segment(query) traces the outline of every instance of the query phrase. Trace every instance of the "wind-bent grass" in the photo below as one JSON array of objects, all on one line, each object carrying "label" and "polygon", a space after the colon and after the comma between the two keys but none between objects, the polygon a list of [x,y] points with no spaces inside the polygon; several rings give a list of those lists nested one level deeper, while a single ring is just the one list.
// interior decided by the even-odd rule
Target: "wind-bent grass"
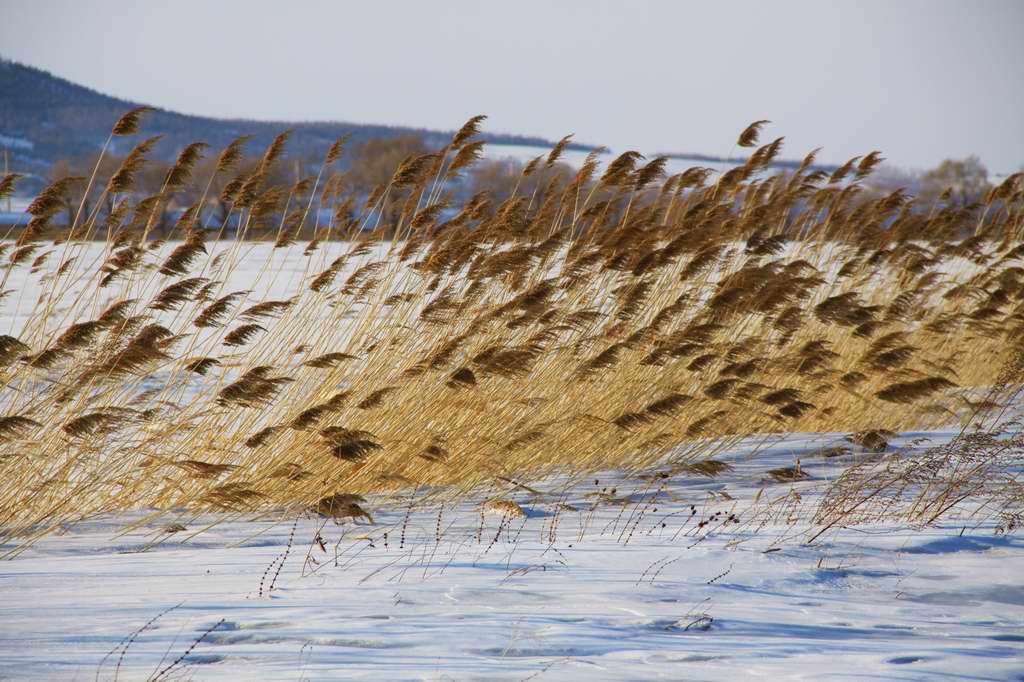
[{"label": "wind-bent grass", "polygon": [[[0,339],[0,522],[5,536],[35,537],[91,514],[132,509],[327,509],[332,515],[365,515],[352,495],[443,487],[453,494],[495,481],[551,472],[584,473],[608,467],[639,469],[665,458],[687,463],[751,434],[796,431],[862,432],[992,421],[1021,385],[1024,326],[1024,205],[1019,173],[992,190],[982,206],[939,205],[923,210],[901,192],[872,197],[862,184],[881,159],[877,152],[851,161],[830,175],[813,169],[813,152],[792,176],[766,174],[782,139],[755,149],[745,164],[714,178],[702,167],[664,179],[664,161],[626,152],[600,171],[594,154],[566,185],[554,175],[535,195],[473,196],[452,216],[453,179],[479,156],[476,116],[441,151],[408,159],[368,198],[345,195],[331,166],[342,154],[343,139],[330,148],[319,174],[288,189],[265,185],[267,170],[283,154],[287,133],[275,140],[253,172],[230,181],[219,199],[241,223],[235,239],[223,240],[224,226],[204,224],[205,199],[182,214],[171,242],[151,239],[154,216],[190,178],[203,147],[187,147],[157,196],[135,197],[131,187],[152,140],[142,142],[101,190],[116,206],[109,216],[81,215],[48,251],[44,238],[64,187],[56,182],[32,203],[32,223],[4,246],[3,287],[32,310]],[[315,204],[336,209],[311,243],[295,243]],[[221,153],[216,172],[227,175],[241,156],[240,142]],[[566,141],[523,171],[545,177]],[[245,242],[251,229],[277,225],[273,244]],[[137,132],[139,111],[115,125],[115,136]],[[754,147],[761,127],[757,123],[740,135],[740,147]]]}]

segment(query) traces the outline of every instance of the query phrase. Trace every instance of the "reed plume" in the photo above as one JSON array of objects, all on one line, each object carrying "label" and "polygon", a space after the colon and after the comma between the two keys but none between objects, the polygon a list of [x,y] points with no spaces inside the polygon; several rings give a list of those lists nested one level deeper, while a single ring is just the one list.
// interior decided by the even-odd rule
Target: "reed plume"
[{"label": "reed plume", "polygon": [[[29,207],[34,227],[0,246],[5,292],[33,283],[46,294],[0,341],[0,462],[26,462],[0,470],[0,520],[8,536],[35,533],[38,518],[54,526],[95,513],[124,509],[317,510],[325,516],[362,518],[371,494],[441,487],[462,493],[504,478],[672,463],[673,471],[713,477],[729,470],[710,455],[743,436],[796,430],[845,433],[858,448],[883,452],[890,432],[969,422],[985,405],[1010,405],[1020,375],[1004,369],[1023,356],[1024,211],[1020,176],[1004,180],[976,206],[922,206],[905,192],[876,192],[869,181],[882,156],[869,152],[826,174],[812,152],[785,175],[774,174],[782,137],[757,147],[764,120],[750,125],[736,143],[752,155],[722,174],[700,166],[670,175],[666,160],[628,151],[605,164],[592,152],[575,173],[557,173],[572,136],[525,166],[506,197],[471,191],[463,183],[481,161],[480,117],[473,117],[441,148],[409,156],[374,190],[359,193],[327,167],[341,159],[347,137],[330,144],[320,168],[282,184],[274,168],[287,155],[288,132],[277,136],[262,155],[244,162],[246,137],[233,140],[203,172],[201,142],[182,149],[160,192],[142,196],[135,181],[158,137],[138,143],[113,174],[96,185],[114,195],[108,215],[88,215],[79,228],[106,241],[65,243],[68,257],[57,258],[44,235],[80,179],[66,178],[47,185]],[[151,228],[186,183],[211,185],[157,240]],[[788,467],[762,475],[789,484],[804,480],[802,469]],[[136,134],[142,110],[115,124],[116,135]],[[4,176],[0,196],[17,180]]]}]

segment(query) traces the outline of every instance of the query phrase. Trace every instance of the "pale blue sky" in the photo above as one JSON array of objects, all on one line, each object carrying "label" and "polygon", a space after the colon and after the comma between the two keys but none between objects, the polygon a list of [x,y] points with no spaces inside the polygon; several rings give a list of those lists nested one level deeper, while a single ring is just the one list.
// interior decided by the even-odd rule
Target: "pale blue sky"
[{"label": "pale blue sky", "polygon": [[647,152],[680,150],[727,155],[739,130],[757,118],[773,120],[766,134],[787,136],[786,157],[798,157],[811,148],[823,145],[822,161],[836,161],[877,148],[896,166],[923,169],[945,158],[977,153],[994,171],[1014,171],[1024,165],[1024,0],[880,0],[783,2],[465,1],[268,2],[263,0],[144,2],[116,0],[0,0],[0,55],[43,68],[103,92],[189,113],[269,119],[325,119],[452,128],[474,113],[487,113],[491,130],[557,137],[574,131],[579,141]]}]

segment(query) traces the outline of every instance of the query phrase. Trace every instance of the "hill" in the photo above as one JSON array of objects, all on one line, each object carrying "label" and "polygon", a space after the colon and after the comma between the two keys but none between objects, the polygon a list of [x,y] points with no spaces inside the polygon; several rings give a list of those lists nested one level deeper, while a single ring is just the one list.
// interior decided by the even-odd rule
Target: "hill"
[{"label": "hill", "polygon": [[[44,174],[56,159],[83,157],[99,150],[108,136],[111,126],[122,114],[140,103],[108,96],[36,68],[0,58],[0,147],[9,150],[12,168],[18,172]],[[252,150],[268,144],[275,135],[286,129],[295,130],[288,146],[291,154],[300,159],[318,159],[333,141],[346,132],[351,133],[354,144],[375,138],[412,134],[421,135],[429,146],[442,145],[450,139],[451,131],[330,121],[308,122],[262,121],[212,118],[187,115],[159,108],[144,118],[143,133],[165,135],[151,156],[169,161],[187,144],[200,140],[220,148],[242,134],[253,135]],[[492,144],[551,146],[553,142],[537,137],[490,133],[481,138]],[[116,155],[126,153],[138,140],[131,138],[118,138],[113,141],[112,150]]]}]

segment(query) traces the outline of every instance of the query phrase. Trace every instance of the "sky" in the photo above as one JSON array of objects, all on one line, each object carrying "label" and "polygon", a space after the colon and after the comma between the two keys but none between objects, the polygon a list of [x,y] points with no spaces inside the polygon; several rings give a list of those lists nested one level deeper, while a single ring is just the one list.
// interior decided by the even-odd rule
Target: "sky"
[{"label": "sky", "polygon": [[770,119],[764,137],[786,136],[784,158],[798,158],[814,147],[824,147],[818,160],[836,163],[877,148],[897,169],[925,169],[943,160],[977,154],[994,173],[1024,168],[1024,0],[922,0],[633,2],[585,0],[323,2],[311,0],[177,0],[165,3],[118,0],[0,0],[0,54],[109,94],[190,114],[270,120],[332,120],[454,129],[472,114],[488,114],[487,130],[557,138],[574,132],[577,141],[646,153],[681,151],[729,156],[738,133],[753,120]]}]

